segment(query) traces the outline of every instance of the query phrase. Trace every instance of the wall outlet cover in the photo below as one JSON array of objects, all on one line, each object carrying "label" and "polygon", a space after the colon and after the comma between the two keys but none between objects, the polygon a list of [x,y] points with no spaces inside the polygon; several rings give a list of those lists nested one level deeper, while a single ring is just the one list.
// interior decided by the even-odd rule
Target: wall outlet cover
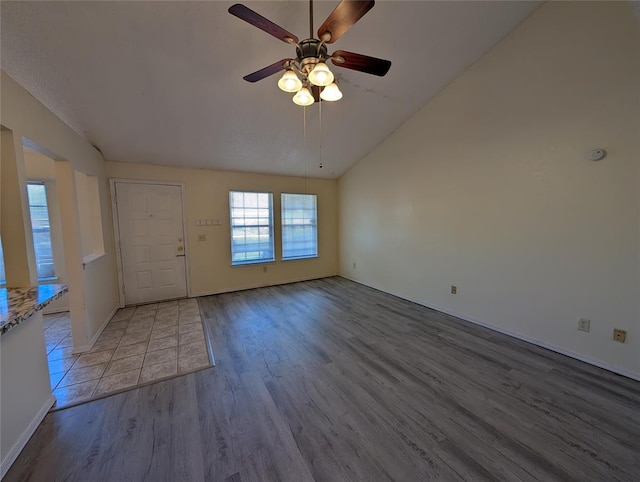
[{"label": "wall outlet cover", "polygon": [[613,340],[621,343],[625,343],[626,339],[626,331],[621,329],[614,329],[613,334]]}]

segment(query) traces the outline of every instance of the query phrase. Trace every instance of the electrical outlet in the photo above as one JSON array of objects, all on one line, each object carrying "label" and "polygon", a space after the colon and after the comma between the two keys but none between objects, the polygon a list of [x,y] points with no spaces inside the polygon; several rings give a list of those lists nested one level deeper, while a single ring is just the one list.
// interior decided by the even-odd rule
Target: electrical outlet
[{"label": "electrical outlet", "polygon": [[579,331],[588,332],[590,331],[590,321],[591,320],[582,318],[578,320],[578,324],[577,328]]},{"label": "electrical outlet", "polygon": [[198,241],[206,241],[206,234],[198,234]]},{"label": "electrical outlet", "polygon": [[268,269],[268,268],[265,264],[263,267],[263,272],[266,273],[267,273]]},{"label": "electrical outlet", "polygon": [[353,265],[353,269],[356,269],[356,263],[354,260]]},{"label": "electrical outlet", "polygon": [[618,342],[623,343],[625,343],[626,337],[626,331],[621,329],[614,329],[613,334],[613,339]]},{"label": "electrical outlet", "polygon": [[452,294],[457,294],[457,286],[455,285],[451,285],[450,292]]}]

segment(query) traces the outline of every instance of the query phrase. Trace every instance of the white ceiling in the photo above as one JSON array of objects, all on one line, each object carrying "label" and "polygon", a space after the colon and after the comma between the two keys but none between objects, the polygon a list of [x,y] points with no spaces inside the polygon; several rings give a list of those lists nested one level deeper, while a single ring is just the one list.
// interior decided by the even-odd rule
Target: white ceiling
[{"label": "white ceiling", "polygon": [[[205,2],[13,2],[1,1],[1,68],[94,145],[98,146],[108,160],[295,175],[336,178],[345,172],[487,51],[538,6],[539,2],[504,1],[488,2],[378,1],[372,10],[330,48],[347,50],[392,60],[391,71],[382,78],[332,66],[345,97],[337,103],[322,103],[322,142],[316,105],[307,109],[307,141],[303,140],[303,109],[277,88],[278,74],[251,85],[241,78],[280,59],[294,57],[294,49],[226,12],[232,1]],[[263,2],[249,1],[244,4],[303,39],[308,35],[308,3],[299,1]],[[314,2],[316,29],[338,2]]]}]

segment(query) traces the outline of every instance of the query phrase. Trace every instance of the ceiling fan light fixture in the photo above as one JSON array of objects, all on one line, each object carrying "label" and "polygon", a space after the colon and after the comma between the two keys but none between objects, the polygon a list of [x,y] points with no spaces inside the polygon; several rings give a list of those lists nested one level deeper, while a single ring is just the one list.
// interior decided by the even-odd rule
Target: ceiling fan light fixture
[{"label": "ceiling fan light fixture", "polygon": [[303,87],[294,95],[293,100],[294,103],[300,106],[308,106],[314,104],[315,100],[313,96],[307,87]]},{"label": "ceiling fan light fixture", "polygon": [[324,62],[318,62],[308,75],[309,81],[315,85],[320,86],[326,86],[332,83],[335,77]]},{"label": "ceiling fan light fixture", "polygon": [[340,100],[343,96],[342,92],[341,92],[336,83],[331,83],[325,87],[320,94],[320,99],[331,102]]},{"label": "ceiling fan light fixture", "polygon": [[285,72],[278,82],[278,87],[285,92],[291,93],[299,91],[302,87],[302,83],[293,70],[289,69],[285,71]]},{"label": "ceiling fan light fixture", "polygon": [[329,53],[327,46],[337,40],[364,16],[375,5],[375,0],[341,0],[317,31],[317,38],[313,31],[313,0],[309,0],[309,18],[310,30],[309,37],[301,40],[295,35],[242,4],[235,4],[228,8],[229,13],[285,43],[295,46],[295,57],[283,59],[243,77],[248,82],[253,83],[285,70],[278,82],[279,89],[294,94],[292,101],[297,105],[310,107],[316,100],[335,101],[342,99],[342,93],[334,81],[334,75],[325,62],[330,58],[335,66],[382,77],[386,75],[392,65],[390,61],[351,52],[340,50]]}]

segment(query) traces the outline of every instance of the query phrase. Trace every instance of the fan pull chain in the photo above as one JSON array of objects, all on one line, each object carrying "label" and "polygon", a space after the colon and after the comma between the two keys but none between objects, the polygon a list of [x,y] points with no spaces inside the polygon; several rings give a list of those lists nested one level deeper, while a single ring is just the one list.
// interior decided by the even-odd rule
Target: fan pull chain
[{"label": "fan pull chain", "polygon": [[303,142],[304,162],[304,191],[307,195],[307,162],[306,149],[307,145],[306,140],[306,134],[307,130],[306,125],[306,105],[303,109]]},{"label": "fan pull chain", "polygon": [[319,168],[321,169],[323,168],[322,155],[322,147],[323,133],[322,112],[322,100],[319,100],[319,123],[320,137],[320,145],[319,154],[320,152]]}]

